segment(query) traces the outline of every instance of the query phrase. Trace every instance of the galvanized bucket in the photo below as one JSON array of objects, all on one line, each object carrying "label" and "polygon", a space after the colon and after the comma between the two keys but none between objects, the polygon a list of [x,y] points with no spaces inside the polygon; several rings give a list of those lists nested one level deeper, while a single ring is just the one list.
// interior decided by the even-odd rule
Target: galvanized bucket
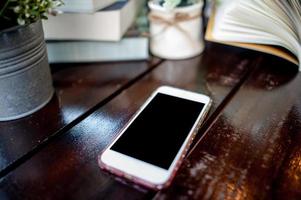
[{"label": "galvanized bucket", "polygon": [[12,120],[24,117],[33,113],[41,108],[50,101],[53,95],[54,91],[52,84],[51,74],[48,62],[41,20],[36,22],[25,26],[17,26],[0,32],[0,121]]}]

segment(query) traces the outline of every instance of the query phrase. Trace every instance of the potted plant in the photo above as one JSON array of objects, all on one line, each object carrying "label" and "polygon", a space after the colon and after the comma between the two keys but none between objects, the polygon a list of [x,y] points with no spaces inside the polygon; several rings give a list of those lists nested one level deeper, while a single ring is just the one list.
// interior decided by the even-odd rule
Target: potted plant
[{"label": "potted plant", "polygon": [[168,59],[184,59],[196,56],[202,52],[204,48],[204,43],[203,39],[201,14],[202,12],[203,0],[152,0],[148,3],[150,10],[149,18],[150,20],[150,32],[151,36],[150,51],[156,56]]},{"label": "potted plant", "polygon": [[54,92],[47,56],[42,26],[41,19],[47,19],[46,14],[62,3],[58,0],[6,0],[0,2],[0,121],[13,120],[29,115],[42,107],[50,100]]}]

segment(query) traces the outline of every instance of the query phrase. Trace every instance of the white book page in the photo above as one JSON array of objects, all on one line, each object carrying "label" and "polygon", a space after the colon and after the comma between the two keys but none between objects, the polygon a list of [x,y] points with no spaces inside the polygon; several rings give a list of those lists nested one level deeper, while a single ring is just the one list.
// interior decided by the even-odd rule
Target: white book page
[{"label": "white book page", "polygon": [[301,4],[300,0],[288,0],[286,1],[277,1],[278,5],[284,9],[284,12],[286,12],[290,19],[293,23],[296,33],[297,34],[299,39],[299,44],[301,41]]},{"label": "white book page", "polygon": [[[295,30],[293,25],[289,19],[289,17],[277,6],[276,1],[264,0],[254,0],[254,4],[250,4],[250,6],[248,7],[252,8],[258,12],[282,26],[283,28],[289,32],[294,33],[294,29]],[[255,4],[256,2],[256,6]]]},{"label": "white book page", "polygon": [[[265,13],[259,12],[251,8],[246,6],[245,4],[241,4],[240,8],[232,11],[236,11],[239,10],[239,12],[228,13],[233,16],[234,16],[239,19],[244,21],[246,23],[256,25],[258,30],[269,33],[273,35],[279,39],[279,45],[285,45],[284,47],[291,51],[292,53],[296,54],[298,51],[298,46],[299,46],[297,42],[298,39],[294,32],[289,32],[289,31],[288,27],[284,24],[279,22],[272,19],[267,15]],[[269,38],[264,39],[268,41]],[[227,19],[227,17],[224,18]]]},{"label": "white book page", "polygon": [[[227,0],[222,3],[219,9],[217,9],[215,24],[213,31],[213,37],[219,40],[229,42],[257,43],[259,44],[278,45],[287,49],[297,56],[300,61],[301,55],[300,40],[300,36],[297,32],[295,23],[292,19],[296,19],[286,11],[283,9],[289,4],[280,6],[275,2],[279,0]],[[298,4],[294,4],[296,10],[300,8],[300,3]],[[300,15],[300,10],[296,12],[295,16]],[[297,0],[288,0],[296,2]],[[299,17],[300,28],[301,23]]]},{"label": "white book page", "polygon": [[[290,48],[286,43],[281,42],[281,39],[270,34],[268,34],[264,31],[261,30],[261,29],[256,23],[257,20],[255,18],[255,23],[242,23],[242,21],[246,21],[250,18],[254,19],[253,18],[251,13],[251,16],[247,15],[243,12],[236,14],[238,16],[233,17],[228,13],[232,11],[230,10],[226,10],[223,14],[223,23],[220,23],[219,28],[220,29],[215,32],[215,36],[219,39],[230,41],[236,40],[237,39],[242,42],[262,43],[267,44],[271,43],[271,41],[273,45],[276,45],[280,43],[285,45],[285,47]],[[225,31],[226,31],[230,32],[226,36]],[[238,25],[241,24],[246,24],[242,26]],[[247,14],[248,14],[249,10],[246,10]],[[272,41],[268,39],[272,37]],[[242,40],[241,36],[243,36],[243,41],[240,40]],[[250,27],[245,27],[248,25]],[[240,35],[239,33],[244,33]],[[245,6],[244,9],[246,9]],[[235,32],[235,34],[232,33]],[[254,31],[257,30],[256,32]]]}]

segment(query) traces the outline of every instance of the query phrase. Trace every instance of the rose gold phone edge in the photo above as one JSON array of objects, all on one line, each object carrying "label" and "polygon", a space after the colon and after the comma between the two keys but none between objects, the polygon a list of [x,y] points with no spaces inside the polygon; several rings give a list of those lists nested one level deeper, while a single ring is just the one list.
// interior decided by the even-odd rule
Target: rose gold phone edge
[{"label": "rose gold phone edge", "polygon": [[[130,125],[140,114],[148,104],[152,101],[156,94],[160,93],[160,88],[164,88],[166,87],[178,90],[187,91],[186,90],[175,88],[168,86],[161,86],[154,91],[137,111],[124,126],[114,138],[112,142],[99,154],[98,159],[98,163],[100,168],[108,172],[117,176],[117,178],[123,178],[136,184],[141,185],[147,188],[155,190],[160,190],[169,186],[174,178],[187,153],[187,152],[193,141],[201,125],[204,121],[211,107],[212,101],[207,95],[199,94],[194,92],[186,91],[192,93],[196,95],[201,95],[208,98],[208,103],[197,101],[204,104],[204,108],[200,113],[195,123],[190,132],[183,143],[181,148],[179,149],[177,154],[180,153],[180,159],[176,160],[177,155],[174,157],[175,164],[169,177],[165,183],[159,184],[152,183],[145,180],[135,175],[127,173],[121,170],[107,164],[103,162],[101,158],[104,153],[105,152],[110,149],[119,138]],[[185,99],[192,100],[188,98],[184,98],[180,96],[174,96],[176,97]],[[183,146],[184,145],[182,152],[180,152]]]}]

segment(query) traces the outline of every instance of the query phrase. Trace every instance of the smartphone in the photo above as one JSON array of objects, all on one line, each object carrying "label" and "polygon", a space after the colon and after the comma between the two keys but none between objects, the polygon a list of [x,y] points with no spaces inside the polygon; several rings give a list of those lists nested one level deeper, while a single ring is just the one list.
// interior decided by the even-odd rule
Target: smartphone
[{"label": "smartphone", "polygon": [[204,119],[209,110],[211,102],[210,98],[204,95],[166,86],[162,86],[155,91],[122,130],[115,140],[106,149],[98,158],[100,167],[116,175],[153,189],[159,190],[169,185],[184,157],[201,123]]}]

